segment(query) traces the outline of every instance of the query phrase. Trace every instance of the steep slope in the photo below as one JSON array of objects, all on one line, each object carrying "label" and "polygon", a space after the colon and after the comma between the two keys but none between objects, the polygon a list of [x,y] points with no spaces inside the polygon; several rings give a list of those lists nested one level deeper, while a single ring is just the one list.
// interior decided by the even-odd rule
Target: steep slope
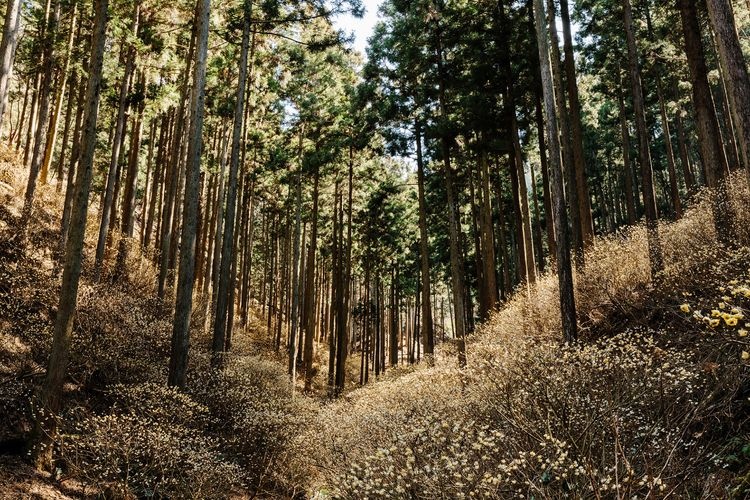
[{"label": "steep slope", "polygon": [[[307,469],[321,471],[312,487],[351,499],[364,493],[371,498],[665,498],[745,498],[750,492],[750,380],[749,376],[750,258],[746,233],[739,230],[735,248],[720,247],[712,230],[710,202],[704,197],[695,199],[684,219],[660,227],[667,266],[663,275],[650,280],[645,231],[639,226],[624,234],[598,240],[585,269],[576,275],[578,311],[584,337],[579,345],[561,345],[556,276],[548,276],[529,289],[520,291],[468,344],[469,369],[462,371],[450,363],[380,382],[324,409],[310,441],[316,443],[302,461]],[[747,227],[747,187],[744,179],[736,179],[731,192],[736,229]]]}]

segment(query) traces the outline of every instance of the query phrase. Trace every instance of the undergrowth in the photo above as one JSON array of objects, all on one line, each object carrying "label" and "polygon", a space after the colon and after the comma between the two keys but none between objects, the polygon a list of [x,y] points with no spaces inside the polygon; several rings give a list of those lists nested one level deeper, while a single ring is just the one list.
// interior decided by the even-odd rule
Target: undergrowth
[{"label": "undergrowth", "polygon": [[[71,363],[57,450],[59,475],[85,482],[94,493],[111,497],[216,498],[254,494],[259,496],[338,498],[685,498],[746,497],[750,492],[750,335],[750,242],[740,230],[732,248],[718,245],[712,222],[710,196],[698,195],[683,219],[660,226],[666,269],[653,280],[649,273],[645,230],[640,226],[597,240],[575,278],[581,342],[561,346],[556,276],[548,274],[518,293],[469,339],[467,369],[458,369],[453,344],[441,345],[437,365],[394,370],[380,380],[332,402],[294,394],[284,364],[252,343],[247,331],[239,330],[234,339],[236,349],[220,372],[210,367],[205,303],[199,301],[194,316],[188,390],[182,393],[164,386],[171,329],[171,309],[154,298],[155,268],[147,256],[131,251],[127,278],[113,283],[110,266],[96,282],[87,258],[80,292]],[[26,251],[13,236],[20,182],[10,174],[15,166],[0,162],[4,195],[0,218],[0,440],[29,433],[31,423],[29,401],[45,370],[55,312],[60,266],[55,229],[60,196],[42,186]],[[731,196],[735,227],[749,225],[745,182],[735,179]]]}]

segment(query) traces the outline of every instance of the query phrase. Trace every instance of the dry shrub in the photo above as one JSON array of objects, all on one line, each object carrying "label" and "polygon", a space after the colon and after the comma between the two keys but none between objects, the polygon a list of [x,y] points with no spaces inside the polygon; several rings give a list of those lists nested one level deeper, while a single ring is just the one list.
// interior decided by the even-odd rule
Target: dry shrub
[{"label": "dry shrub", "polygon": [[[750,482],[750,418],[747,331],[707,326],[680,311],[680,303],[692,297],[691,308],[716,308],[722,294],[750,296],[748,237],[738,230],[735,249],[717,244],[709,193],[698,194],[683,220],[659,224],[666,269],[655,281],[651,279],[645,228],[639,226],[599,240],[586,257],[586,268],[575,274],[577,305],[584,343],[571,346],[561,345],[557,276],[543,275],[535,285],[522,289],[471,338],[468,346],[469,368],[459,372],[452,363],[417,370],[351,394],[348,399],[325,406],[306,439],[317,444],[305,455],[311,476],[307,488],[340,498],[541,498],[744,497]],[[747,186],[736,178],[729,195],[736,228],[748,225]],[[722,317],[742,318],[750,308],[737,297]],[[452,354],[453,347],[443,348],[439,358]]]},{"label": "dry shrub", "polygon": [[229,491],[242,486],[243,476],[241,468],[223,457],[220,441],[208,437],[195,427],[207,413],[206,409],[175,389],[156,384],[145,384],[132,386],[114,386],[111,391],[116,403],[107,414],[90,416],[76,422],[62,440],[61,455],[74,476],[116,497],[203,498],[225,498]]},{"label": "dry shrub", "polygon": [[166,378],[166,362],[168,358],[171,335],[171,323],[168,316],[156,315],[152,311],[155,307],[152,299],[138,296],[123,288],[93,284],[82,284],[79,294],[77,314],[77,331],[73,341],[71,363],[71,371],[77,375],[82,383],[100,387],[115,383],[144,382],[163,382]]},{"label": "dry shrub", "polygon": [[425,370],[358,392],[352,401],[337,402],[324,409],[310,439],[318,439],[310,469],[323,471],[315,487],[341,498],[508,498],[518,496],[540,498],[581,498],[661,496],[669,492],[682,496],[702,489],[705,476],[693,474],[698,467],[721,470],[722,462],[709,454],[716,450],[697,437],[704,431],[706,408],[713,403],[704,390],[706,378],[695,361],[694,351],[665,347],[654,331],[632,331],[585,346],[563,346],[549,342],[509,344],[507,356],[476,355],[470,369],[462,373],[441,369]]},{"label": "dry shrub", "polygon": [[231,357],[222,371],[208,369],[194,372],[189,384],[189,395],[208,409],[211,421],[210,432],[221,437],[223,450],[236,457],[253,488],[257,491],[265,488],[292,487],[297,480],[286,464],[289,456],[297,452],[296,439],[314,417],[316,409],[307,398],[301,397],[292,400],[290,382],[283,366],[259,357]]}]

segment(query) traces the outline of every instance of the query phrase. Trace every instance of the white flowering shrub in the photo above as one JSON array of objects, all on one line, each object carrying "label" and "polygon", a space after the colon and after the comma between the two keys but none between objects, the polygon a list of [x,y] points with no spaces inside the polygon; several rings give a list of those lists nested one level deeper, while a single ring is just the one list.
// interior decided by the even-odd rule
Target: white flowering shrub
[{"label": "white flowering shrub", "polygon": [[659,495],[683,487],[682,469],[705,457],[690,434],[703,384],[690,352],[659,347],[650,332],[630,332],[586,346],[561,347],[547,342],[517,350],[514,362],[485,360],[477,362],[455,382],[460,392],[446,405],[444,379],[438,384],[444,393],[426,388],[430,378],[419,374],[402,381],[399,388],[407,391],[393,407],[395,397],[332,405],[328,419],[341,432],[355,434],[338,440],[333,435],[327,452],[334,455],[331,463],[348,464],[326,478],[335,497],[349,498],[508,498],[513,496],[543,498]]}]

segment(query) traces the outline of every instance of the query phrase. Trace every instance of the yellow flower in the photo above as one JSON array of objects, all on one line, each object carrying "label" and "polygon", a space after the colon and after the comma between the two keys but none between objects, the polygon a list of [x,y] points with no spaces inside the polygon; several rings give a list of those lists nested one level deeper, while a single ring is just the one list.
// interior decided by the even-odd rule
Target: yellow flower
[{"label": "yellow flower", "polygon": [[732,327],[737,325],[737,318],[735,317],[729,317],[724,319],[726,324],[729,326],[733,326]]},{"label": "yellow flower", "polygon": [[747,360],[750,359],[750,353],[749,353],[746,351],[742,351],[742,352],[741,356],[743,360]]},{"label": "yellow flower", "polygon": [[714,309],[714,310],[711,311],[711,316],[715,318],[721,317],[720,316],[721,314],[719,310]]},{"label": "yellow flower", "polygon": [[719,308],[723,310],[724,308],[725,310],[726,306],[725,302],[720,302],[719,304]]},{"label": "yellow flower", "polygon": [[681,311],[685,313],[689,313],[690,312],[690,308],[689,304],[685,303],[680,306]]},{"label": "yellow flower", "polygon": [[738,335],[741,337],[745,337],[748,335],[748,331],[744,329],[740,329],[739,331],[738,329]]},{"label": "yellow flower", "polygon": [[712,319],[709,321],[709,325],[714,328],[720,325],[720,320],[718,319]]},{"label": "yellow flower", "polygon": [[728,302],[732,299],[728,296],[723,296],[722,299],[723,301]]}]

